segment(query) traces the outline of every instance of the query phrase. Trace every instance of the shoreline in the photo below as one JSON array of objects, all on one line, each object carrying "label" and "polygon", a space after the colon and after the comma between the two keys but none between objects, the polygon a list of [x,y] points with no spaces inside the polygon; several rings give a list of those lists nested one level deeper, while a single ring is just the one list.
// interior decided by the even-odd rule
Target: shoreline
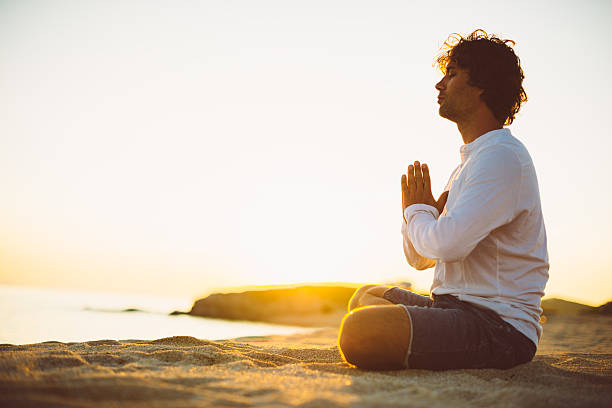
[{"label": "shoreline", "polygon": [[103,407],[107,406],[138,407],[228,407],[245,406],[268,407],[320,407],[485,406],[575,406],[604,407],[612,400],[612,319],[605,317],[579,316],[552,316],[545,325],[545,331],[534,361],[508,370],[489,369],[436,371],[422,370],[368,371],[354,368],[342,361],[336,345],[337,329],[325,328],[308,333],[268,336],[249,336],[220,341],[205,340],[187,336],[178,336],[152,340],[102,340],[74,343],[49,342],[25,345],[0,345],[0,404],[4,406],[37,407]]}]

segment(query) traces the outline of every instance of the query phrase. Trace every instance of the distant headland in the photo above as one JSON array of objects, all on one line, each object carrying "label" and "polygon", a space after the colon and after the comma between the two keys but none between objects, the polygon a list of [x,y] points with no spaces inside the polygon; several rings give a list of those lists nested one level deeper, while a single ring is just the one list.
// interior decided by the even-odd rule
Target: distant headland
[{"label": "distant headland", "polygon": [[[189,312],[176,311],[171,314],[187,314],[201,317],[264,322],[269,323],[310,327],[337,327],[347,312],[347,305],[350,298],[359,285],[346,285],[313,284],[307,285],[224,293],[214,293],[206,297],[196,300]],[[556,298],[542,300],[543,314],[545,318],[560,315],[591,315],[595,316],[600,315],[612,316],[612,302],[608,302],[598,307],[589,306],[579,303]]]}]

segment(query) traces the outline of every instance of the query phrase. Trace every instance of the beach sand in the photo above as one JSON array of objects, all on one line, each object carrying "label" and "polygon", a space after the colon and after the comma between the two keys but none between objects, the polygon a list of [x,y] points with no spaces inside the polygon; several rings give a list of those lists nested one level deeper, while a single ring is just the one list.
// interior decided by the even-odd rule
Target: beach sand
[{"label": "beach sand", "polygon": [[545,333],[534,361],[508,370],[457,370],[438,372],[423,370],[407,370],[376,372],[353,368],[341,360],[336,344],[337,330],[332,328],[318,330],[311,333],[285,336],[249,337],[219,341],[211,341],[182,336],[153,340],[105,340],[76,343],[49,342],[27,345],[0,345],[0,407],[195,407],[407,407],[514,406],[537,407],[568,406],[612,407],[612,317],[552,316],[545,325]]}]

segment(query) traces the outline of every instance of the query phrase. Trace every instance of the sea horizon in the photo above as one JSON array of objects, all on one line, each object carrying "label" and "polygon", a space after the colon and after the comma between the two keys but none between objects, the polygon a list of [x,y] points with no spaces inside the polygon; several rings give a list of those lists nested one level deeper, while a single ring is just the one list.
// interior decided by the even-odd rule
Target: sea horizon
[{"label": "sea horizon", "polygon": [[195,298],[188,296],[167,296],[136,293],[122,293],[69,289],[47,288],[1,284],[0,289],[0,319],[3,323],[0,329],[0,344],[12,344],[19,345],[51,341],[68,342],[77,342],[97,340],[118,340],[153,339],[176,336],[189,336],[214,340],[220,340],[239,337],[297,333],[314,330],[309,328],[253,322],[206,318],[187,315],[169,315],[174,311],[189,311]]}]

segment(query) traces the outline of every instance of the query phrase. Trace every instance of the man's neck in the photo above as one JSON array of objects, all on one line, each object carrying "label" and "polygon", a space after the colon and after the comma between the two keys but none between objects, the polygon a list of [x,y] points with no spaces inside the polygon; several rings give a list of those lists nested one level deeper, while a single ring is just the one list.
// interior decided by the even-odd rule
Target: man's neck
[{"label": "man's neck", "polygon": [[491,131],[503,128],[498,124],[493,125],[495,126],[491,126],[471,127],[465,128],[457,124],[463,140],[464,144],[471,143],[479,137]]},{"label": "man's neck", "polygon": [[501,129],[503,126],[496,120],[488,109],[484,111],[480,110],[467,120],[457,122],[458,129],[461,134],[464,144],[467,144],[472,142],[484,134],[497,129]]}]

